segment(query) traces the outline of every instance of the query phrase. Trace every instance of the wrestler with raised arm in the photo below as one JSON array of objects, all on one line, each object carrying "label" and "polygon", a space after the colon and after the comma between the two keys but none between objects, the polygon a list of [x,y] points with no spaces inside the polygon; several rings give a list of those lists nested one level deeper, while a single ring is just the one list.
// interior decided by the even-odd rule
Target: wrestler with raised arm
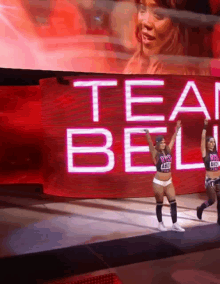
[{"label": "wrestler with raised arm", "polygon": [[178,131],[181,126],[181,121],[177,121],[176,130],[168,146],[165,141],[164,136],[160,135],[156,137],[156,145],[154,146],[149,133],[149,130],[145,129],[147,139],[149,144],[149,148],[152,156],[152,158],[157,170],[156,174],[153,180],[153,187],[156,200],[157,203],[156,208],[156,215],[159,223],[157,228],[161,231],[167,231],[167,229],[164,225],[162,219],[162,213],[163,199],[165,194],[171,206],[171,215],[173,224],[172,229],[174,231],[184,232],[185,231],[177,222],[177,206],[175,196],[175,190],[174,186],[172,182],[171,171],[171,166],[172,158],[171,151],[173,147]]},{"label": "wrestler with raised arm", "polygon": [[202,156],[205,166],[206,172],[205,181],[205,185],[206,191],[208,198],[209,199],[200,205],[202,206],[197,207],[197,216],[201,221],[202,217],[202,214],[204,209],[212,205],[215,201],[217,196],[218,225],[219,224],[220,226],[220,178],[219,161],[219,157],[218,153],[216,149],[216,142],[213,136],[206,136],[206,130],[208,125],[208,121],[206,118],[204,121],[204,127],[202,132],[201,143],[201,148]]}]

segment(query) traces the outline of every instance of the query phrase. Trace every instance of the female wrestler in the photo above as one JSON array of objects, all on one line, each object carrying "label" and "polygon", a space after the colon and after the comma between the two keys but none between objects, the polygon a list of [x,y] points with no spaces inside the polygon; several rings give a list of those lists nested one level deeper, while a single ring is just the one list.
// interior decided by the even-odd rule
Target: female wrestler
[{"label": "female wrestler", "polygon": [[206,118],[204,121],[204,127],[202,132],[201,143],[201,147],[202,157],[205,165],[206,173],[205,182],[205,186],[208,198],[208,200],[203,203],[200,207],[197,207],[197,217],[202,220],[202,214],[204,209],[213,204],[214,204],[215,200],[215,196],[217,196],[218,225],[219,224],[220,226],[220,178],[219,161],[219,157],[216,148],[216,143],[214,138],[210,136],[206,136],[206,130],[208,125],[208,121]]},{"label": "female wrestler", "polygon": [[[196,26],[192,19],[181,20],[181,11],[189,11],[197,13],[211,13],[208,0],[204,0],[203,4],[197,0],[135,0],[137,7],[137,20],[136,37],[138,41],[137,50],[128,63],[124,71],[125,74],[163,74],[196,75],[210,75],[210,67],[208,63],[202,68],[197,62],[189,62],[190,57],[212,57],[211,45],[206,44],[211,41],[211,27],[206,27]],[[175,56],[175,62],[165,61],[171,56]],[[185,66],[183,63],[185,59]]]},{"label": "female wrestler", "polygon": [[167,146],[164,137],[160,135],[156,137],[156,145],[154,148],[148,129],[145,130],[147,139],[149,144],[149,148],[155,165],[157,170],[157,172],[153,180],[153,187],[156,200],[157,204],[156,209],[156,215],[159,223],[158,228],[161,231],[167,231],[167,229],[164,225],[162,221],[162,213],[163,199],[164,195],[166,195],[171,207],[171,214],[173,225],[171,230],[182,232],[186,229],[181,228],[177,221],[177,206],[175,198],[175,190],[172,182],[171,173],[171,164],[172,160],[171,151],[173,147],[178,131],[181,126],[181,121],[177,122],[176,130],[170,141],[169,146]]}]

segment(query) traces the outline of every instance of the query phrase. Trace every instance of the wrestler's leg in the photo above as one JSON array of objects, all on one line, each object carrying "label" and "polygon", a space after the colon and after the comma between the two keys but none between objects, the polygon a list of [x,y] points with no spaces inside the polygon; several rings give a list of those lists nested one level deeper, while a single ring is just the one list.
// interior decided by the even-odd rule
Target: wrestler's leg
[{"label": "wrestler's leg", "polygon": [[163,204],[164,192],[163,186],[157,184],[153,182],[153,188],[156,201],[157,205],[156,206],[156,215],[159,223],[162,222],[162,208]]},{"label": "wrestler's leg", "polygon": [[177,223],[177,205],[175,195],[175,189],[173,183],[171,182],[165,189],[165,193],[170,204],[170,208],[172,221],[173,223],[172,230],[175,231],[182,232],[186,231]]},{"label": "wrestler's leg", "polygon": [[197,215],[198,219],[202,220],[202,214],[205,208],[206,208],[214,204],[216,198],[215,187],[210,184],[206,186],[206,191],[208,198],[209,199],[205,201],[205,202],[200,205],[202,206],[197,207]]},{"label": "wrestler's leg", "polygon": [[170,204],[171,214],[173,224],[174,223],[178,222],[177,221],[177,206],[175,196],[175,189],[173,183],[171,183],[166,187],[165,192],[165,193]]}]

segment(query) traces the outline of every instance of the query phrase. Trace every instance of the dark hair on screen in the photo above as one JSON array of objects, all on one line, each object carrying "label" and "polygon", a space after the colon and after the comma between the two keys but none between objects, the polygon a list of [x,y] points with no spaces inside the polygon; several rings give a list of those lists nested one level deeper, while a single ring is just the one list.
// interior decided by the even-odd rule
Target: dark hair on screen
[{"label": "dark hair on screen", "polygon": [[[194,20],[185,21],[180,23],[180,18],[177,12],[171,21],[176,22],[179,26],[181,41],[184,48],[184,54],[189,56],[202,57],[213,57],[212,49],[211,46],[207,46],[207,48],[204,48],[204,41],[211,42],[211,37],[212,33],[211,33],[213,29],[212,24],[209,26],[205,25],[205,26],[195,26]],[[202,0],[204,1],[198,0],[154,0],[159,7],[167,9],[173,9],[181,11],[187,11],[205,15],[212,14],[210,5],[209,0]],[[139,43],[141,40],[139,31],[139,27],[137,27],[136,32],[136,36]],[[142,0],[135,0],[138,7]]]}]

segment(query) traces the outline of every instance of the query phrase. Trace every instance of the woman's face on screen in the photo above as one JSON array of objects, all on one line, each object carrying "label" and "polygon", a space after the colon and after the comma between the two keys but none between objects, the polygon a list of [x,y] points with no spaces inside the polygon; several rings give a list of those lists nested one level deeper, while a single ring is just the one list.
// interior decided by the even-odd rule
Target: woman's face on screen
[{"label": "woman's face on screen", "polygon": [[156,9],[160,7],[157,4],[154,0],[141,0],[139,5],[138,12],[138,22],[140,30],[140,36],[143,48],[144,54],[148,56],[160,53],[162,50],[165,43],[169,40],[173,30],[174,26],[170,18],[164,16],[156,13]]}]

